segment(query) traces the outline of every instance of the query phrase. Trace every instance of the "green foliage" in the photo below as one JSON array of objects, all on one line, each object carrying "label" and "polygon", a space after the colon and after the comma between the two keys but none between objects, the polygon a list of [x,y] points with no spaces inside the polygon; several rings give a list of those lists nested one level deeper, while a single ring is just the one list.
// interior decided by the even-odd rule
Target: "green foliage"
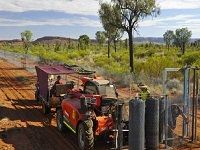
[{"label": "green foliage", "polygon": [[95,35],[96,35],[96,39],[99,45],[101,46],[105,43],[106,39],[106,33],[103,31],[97,31]]},{"label": "green foliage", "polygon": [[[129,56],[130,60],[129,63],[131,68],[131,72],[133,72],[134,68],[133,64],[134,60],[133,61],[134,56],[133,45],[133,30],[137,30],[138,24],[142,19],[148,16],[157,16],[159,13],[159,9],[156,5],[155,0],[142,1],[134,0],[122,0],[124,1],[118,0],[112,0],[111,3],[101,3],[100,6],[99,15],[101,19],[104,28],[107,32],[109,39],[110,37],[110,33],[113,33],[112,29],[116,29],[120,31],[127,32],[129,37],[129,52],[130,50]],[[108,51],[108,58],[109,56],[109,49]]]},{"label": "green foliage", "polygon": [[104,29],[106,34],[105,34],[108,40],[108,44],[110,44],[113,40],[115,51],[116,53],[116,44],[119,39],[120,41],[121,36],[123,32],[124,31],[120,28],[112,24],[117,24],[117,22],[113,22],[117,20],[110,20],[111,18],[115,18],[116,15],[115,6],[110,5],[106,3],[102,3],[101,5],[101,9],[99,11],[99,15]]},{"label": "green foliage", "polygon": [[113,73],[119,74],[126,73],[127,73],[129,69],[128,65],[123,65],[120,63],[116,62],[114,58],[102,58],[101,56],[97,56],[99,57],[94,58],[95,65],[99,67],[101,67],[107,70],[108,72]]},{"label": "green foliage", "polygon": [[21,33],[21,38],[24,43],[25,54],[26,53],[27,54],[30,47],[31,47],[31,43],[30,43],[32,39],[33,33],[29,30],[25,30],[25,31]]},{"label": "green foliage", "polygon": [[29,30],[25,30],[25,31],[21,33],[21,37],[22,41],[30,42],[32,39],[33,33]]},{"label": "green foliage", "polygon": [[145,62],[144,64],[144,61],[141,69],[140,67],[141,71],[142,71],[147,75],[151,77],[157,77],[155,78],[161,77],[162,73],[162,70],[163,72],[164,68],[171,67],[178,67],[179,65],[173,57],[169,56],[155,56],[148,58]]},{"label": "green foliage", "polygon": [[54,51],[57,52],[61,50],[61,43],[57,42],[56,42],[55,46]]},{"label": "green foliage", "polygon": [[192,32],[187,29],[189,28],[180,28],[182,29],[177,29],[175,32],[174,40],[174,44],[179,47],[180,47],[180,49],[183,55],[185,52],[185,48],[187,43],[188,44],[190,39],[192,35]]},{"label": "green foliage", "polygon": [[90,38],[86,35],[81,35],[78,40],[79,42],[80,49],[85,49],[89,46],[90,40]]},{"label": "green foliage", "polygon": [[198,63],[196,62],[200,60],[200,52],[198,51],[193,51],[195,52],[186,53],[186,54],[182,56],[182,60],[183,64],[192,65]]},{"label": "green foliage", "polygon": [[[127,76],[129,73],[130,68],[129,65],[129,52],[124,46],[123,42],[121,47],[119,44],[120,49],[115,53],[113,50],[109,58],[106,57],[107,53],[107,47],[102,46],[101,50],[97,49],[98,46],[95,44],[91,44],[90,47],[83,50],[79,50],[76,48],[72,48],[70,49],[66,46],[64,47],[61,45],[58,51],[55,51],[55,45],[43,44],[33,44],[28,53],[30,55],[38,56],[42,62],[47,62],[56,61],[71,64],[76,64],[81,66],[85,66],[92,67],[97,71],[102,70],[106,75],[106,77],[111,77],[117,79],[119,83],[123,82],[127,84],[129,83]],[[171,46],[169,52],[164,45],[159,45],[151,43],[152,44],[143,44],[135,45],[135,58],[134,62],[135,68],[135,78],[147,81],[155,81],[152,79],[161,79],[163,69],[167,67],[183,67],[186,63],[195,66],[200,66],[200,52],[197,48],[193,47],[189,47],[185,55],[179,56],[178,48]],[[3,43],[0,47],[1,49],[19,53],[24,53],[23,45],[17,45],[7,43]],[[78,43],[74,43],[75,46]],[[175,75],[171,76],[174,77]]]},{"label": "green foliage", "polygon": [[136,52],[135,55],[137,58],[141,58],[150,57],[154,55],[155,53],[155,51],[153,50],[148,50],[144,51]]},{"label": "green foliage", "polygon": [[163,36],[164,38],[164,42],[165,40],[166,45],[168,48],[169,51],[169,46],[173,43],[174,37],[174,32],[170,30],[167,30]]},{"label": "green foliage", "polygon": [[199,59],[194,63],[192,64],[195,66],[200,67],[200,59]]}]

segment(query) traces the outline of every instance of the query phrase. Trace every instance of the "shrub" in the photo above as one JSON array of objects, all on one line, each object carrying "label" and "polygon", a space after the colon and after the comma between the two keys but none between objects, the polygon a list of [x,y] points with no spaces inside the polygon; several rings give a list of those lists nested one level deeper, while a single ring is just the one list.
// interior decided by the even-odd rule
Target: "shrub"
[{"label": "shrub", "polygon": [[70,52],[72,53],[68,53],[67,55],[69,59],[75,59],[79,57],[79,54],[76,52]]},{"label": "shrub", "polygon": [[180,87],[180,81],[177,79],[171,79],[173,80],[169,80],[167,83],[167,88],[171,90],[174,89],[179,89]]},{"label": "shrub", "polygon": [[200,59],[200,52],[196,51],[192,52],[190,52],[182,56],[182,60],[184,66],[186,64],[189,65],[193,65],[196,61]]},{"label": "shrub", "polygon": [[148,58],[146,62],[144,64],[143,62],[142,68],[143,72],[147,75],[151,77],[161,77],[162,73],[162,72],[164,69],[165,68],[174,67],[178,67],[178,63],[175,61],[177,60],[172,57],[155,56],[153,57]]}]

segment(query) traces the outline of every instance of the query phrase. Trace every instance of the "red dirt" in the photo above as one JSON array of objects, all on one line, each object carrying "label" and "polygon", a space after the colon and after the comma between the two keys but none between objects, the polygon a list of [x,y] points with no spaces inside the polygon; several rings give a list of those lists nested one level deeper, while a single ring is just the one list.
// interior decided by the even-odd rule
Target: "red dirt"
[{"label": "red dirt", "polygon": [[78,149],[77,147],[75,135],[74,135],[68,131],[62,134],[58,132],[56,128],[55,117],[53,114],[48,116],[43,115],[41,111],[41,107],[35,102],[34,97],[34,85],[36,77],[24,70],[16,67],[4,61],[0,60],[0,122],[0,150],[14,150],[12,149],[20,150],[42,150],[46,149],[51,150],[56,150],[67,149],[74,150]]}]

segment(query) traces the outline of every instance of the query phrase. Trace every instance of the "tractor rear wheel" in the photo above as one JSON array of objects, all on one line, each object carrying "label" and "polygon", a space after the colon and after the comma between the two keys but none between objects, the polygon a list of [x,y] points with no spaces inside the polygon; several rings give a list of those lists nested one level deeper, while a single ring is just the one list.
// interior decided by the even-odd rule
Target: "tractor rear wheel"
[{"label": "tractor rear wheel", "polygon": [[93,127],[93,122],[90,118],[90,120],[87,120],[79,124],[78,129],[77,137],[78,139],[78,145],[81,150],[92,150],[94,147],[94,142]]},{"label": "tractor rear wheel", "polygon": [[45,104],[46,103],[42,101],[42,110],[43,114],[49,114],[51,110],[51,108]]},{"label": "tractor rear wheel", "polygon": [[56,111],[56,119],[57,127],[60,132],[64,131],[65,127],[64,123],[63,122],[63,113],[61,108],[58,108]]}]

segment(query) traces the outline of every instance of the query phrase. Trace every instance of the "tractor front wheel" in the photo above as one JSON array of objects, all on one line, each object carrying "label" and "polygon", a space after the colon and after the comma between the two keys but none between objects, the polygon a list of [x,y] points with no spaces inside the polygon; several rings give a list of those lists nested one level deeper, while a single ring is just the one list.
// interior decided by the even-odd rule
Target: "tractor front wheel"
[{"label": "tractor front wheel", "polygon": [[78,139],[78,145],[81,150],[92,150],[94,146],[94,142],[93,127],[93,121],[91,120],[87,120],[79,124],[78,129],[77,137]]},{"label": "tractor front wheel", "polygon": [[58,108],[56,111],[56,119],[57,127],[60,132],[64,131],[65,125],[64,127],[63,118],[63,113],[61,108]]},{"label": "tractor front wheel", "polygon": [[50,107],[45,104],[45,102],[42,102],[42,110],[43,114],[49,114],[51,110]]}]

